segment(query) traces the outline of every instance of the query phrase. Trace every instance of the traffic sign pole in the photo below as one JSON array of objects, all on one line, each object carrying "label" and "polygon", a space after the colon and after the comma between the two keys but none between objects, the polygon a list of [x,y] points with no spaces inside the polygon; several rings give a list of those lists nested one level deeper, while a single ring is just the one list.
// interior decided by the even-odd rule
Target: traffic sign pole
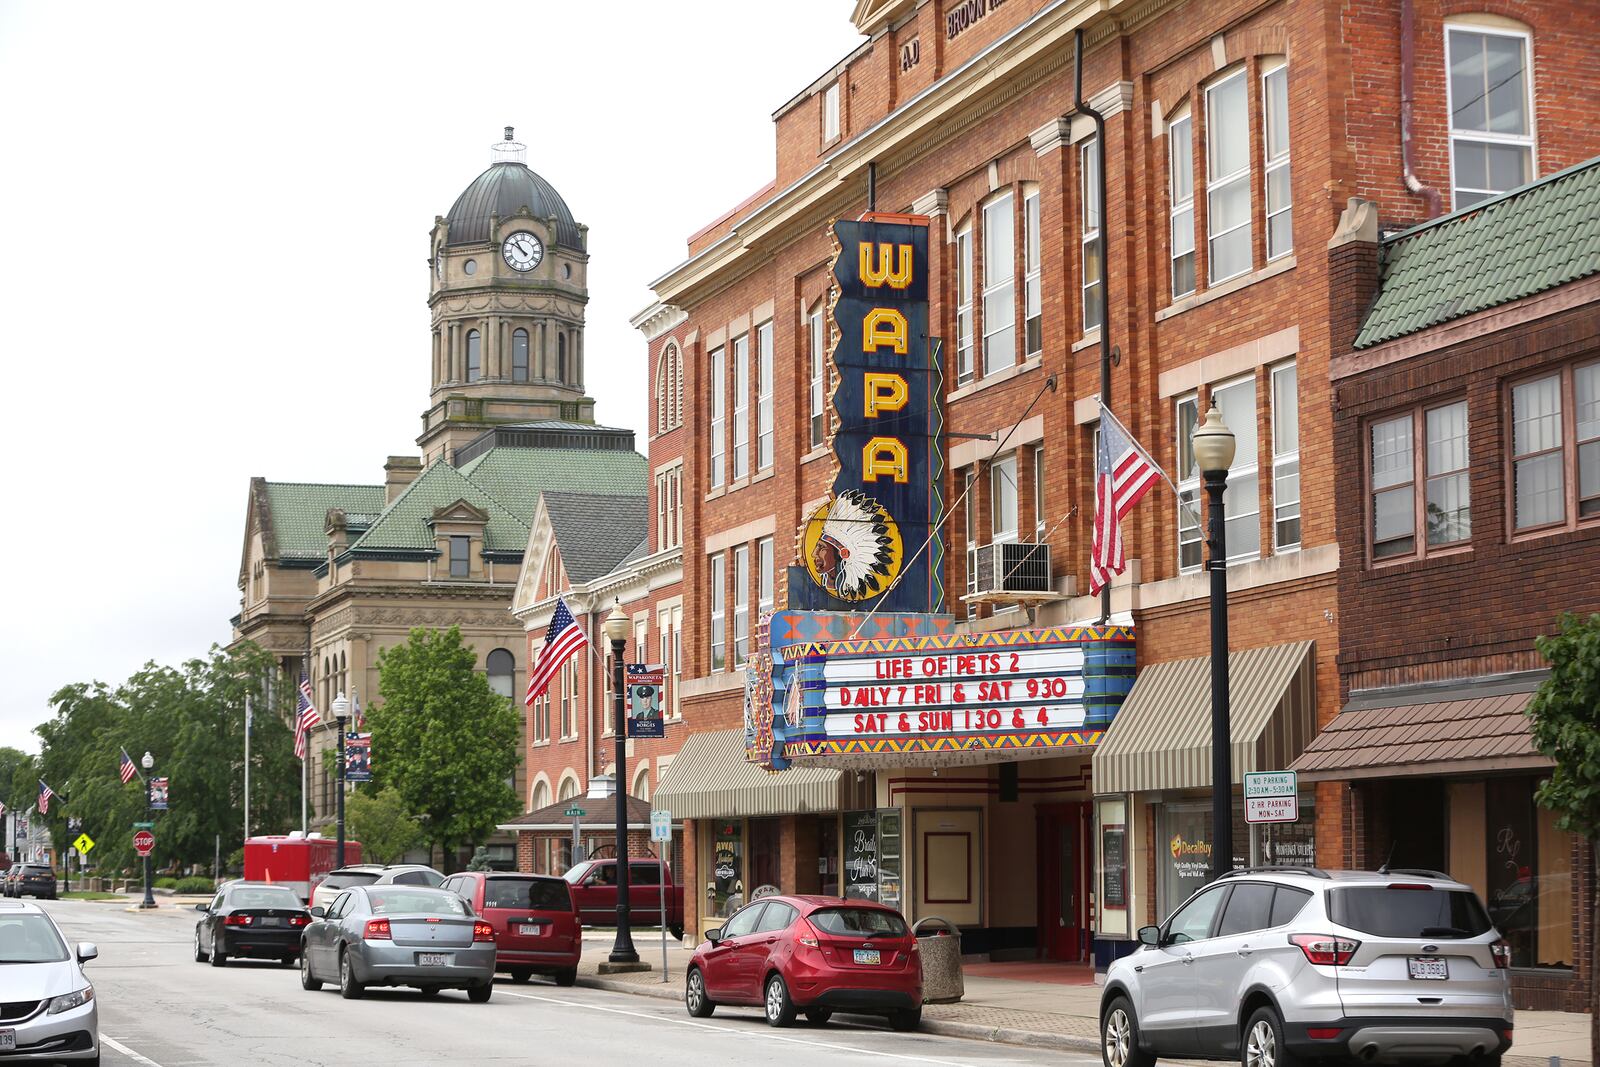
[{"label": "traffic sign pole", "polygon": [[662,970],[662,982],[666,983],[668,979],[667,929],[669,922],[665,906],[666,863],[665,858],[665,850],[671,837],[671,816],[670,811],[656,809],[651,811],[651,836],[658,844],[658,854],[661,868],[658,874],[658,886],[660,901],[661,934],[663,963]]}]

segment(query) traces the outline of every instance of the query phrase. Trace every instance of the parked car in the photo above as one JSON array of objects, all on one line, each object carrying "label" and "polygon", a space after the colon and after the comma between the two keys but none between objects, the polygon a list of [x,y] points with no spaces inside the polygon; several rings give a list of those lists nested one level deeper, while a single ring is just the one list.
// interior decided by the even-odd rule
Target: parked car
[{"label": "parked car", "polygon": [[[667,926],[673,938],[681,939],[683,935],[683,887],[675,883],[671,865],[655,859],[629,859],[631,921],[638,926],[663,925],[661,898],[664,881]],[[614,926],[616,922],[617,892],[617,867],[615,858],[588,860],[575,865],[562,876],[570,884],[580,918],[586,926]]]},{"label": "parked car", "polygon": [[496,968],[518,982],[525,982],[535,973],[551,976],[560,987],[574,985],[582,949],[581,926],[568,882],[557,877],[495,872],[466,872],[445,878],[443,888],[460,894],[480,917],[489,922],[495,930],[497,951]]},{"label": "parked car", "polygon": [[416,864],[395,864],[383,867],[378,876],[371,884],[376,885],[412,885],[433,888],[439,887],[445,877],[442,873],[426,865]]},{"label": "parked car", "polygon": [[16,882],[20,876],[22,864],[17,863],[7,869],[0,879],[0,894],[7,898],[16,896],[15,890]]},{"label": "parked car", "polygon": [[223,887],[210,902],[194,905],[203,915],[195,927],[193,957],[196,962],[208,962],[215,967],[223,967],[231,956],[276,959],[291,966],[299,956],[302,930],[310,923],[310,915],[296,892],[285,886],[234,880]]},{"label": "parked car", "polygon": [[1270,867],[1234,871],[1192,895],[1161,925],[1139,930],[1140,949],[1110,965],[1100,1006],[1102,1048],[1105,1067],[1149,1067],[1158,1056],[1240,1060],[1250,1064],[1287,1063],[1299,1058],[1373,1062],[1433,1059],[1496,1067],[1514,1037],[1509,978],[1510,952],[1472,888],[1437,872],[1404,870],[1369,872]]},{"label": "parked car", "polygon": [[49,1061],[99,1063],[100,1054],[97,1007],[92,986],[82,966],[98,956],[95,945],[83,941],[71,948],[52,918],[35,903],[0,901],[0,1057],[8,1061],[16,1055],[32,1063],[31,1051],[42,1052]]},{"label": "parked car", "polygon": [[430,996],[445,988],[464,988],[473,1002],[487,1002],[491,996],[496,963],[494,926],[473,914],[469,905],[457,894],[433,887],[405,885],[354,886],[342,892],[329,908],[314,907],[302,937],[301,984],[306,990],[317,991],[325,980],[336,981],[345,999],[359,998],[368,986],[411,986]]},{"label": "parked car", "polygon": [[769,1025],[788,1027],[800,1011],[815,1025],[826,1023],[835,1010],[887,1016],[894,1030],[912,1031],[920,1024],[922,1004],[921,960],[916,940],[898,910],[872,902],[825,897],[772,895],[753,901],[730,916],[721,927],[707,930],[705,940],[694,952],[687,971],[685,1002],[690,1016],[708,1018],[719,1004],[763,1006]]},{"label": "parked car", "polygon": [[32,896],[36,898],[53,900],[57,898],[57,880],[53,870],[48,864],[24,863],[14,867],[15,872],[10,895],[15,897]]},{"label": "parked car", "polygon": [[310,905],[328,907],[341,891],[355,885],[373,884],[384,870],[384,864],[354,864],[343,866],[328,873],[312,892]]}]

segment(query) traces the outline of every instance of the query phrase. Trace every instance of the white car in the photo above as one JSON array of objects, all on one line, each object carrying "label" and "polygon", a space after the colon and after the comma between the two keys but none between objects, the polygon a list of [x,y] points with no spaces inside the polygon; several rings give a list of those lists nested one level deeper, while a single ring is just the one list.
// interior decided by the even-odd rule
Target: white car
[{"label": "white car", "polygon": [[83,970],[83,964],[97,957],[97,947],[84,941],[71,948],[50,916],[34,903],[0,899],[0,1062],[64,1062],[98,1064],[100,1059],[97,1006],[93,988]]},{"label": "white car", "polygon": [[314,907],[319,906],[327,908],[344,889],[359,885],[368,885],[374,883],[385,868],[383,864],[350,864],[332,871],[317,885],[307,906]]},{"label": "white car", "polygon": [[408,885],[438,888],[444,880],[444,874],[426,865],[418,864],[393,864],[384,868],[372,885]]}]

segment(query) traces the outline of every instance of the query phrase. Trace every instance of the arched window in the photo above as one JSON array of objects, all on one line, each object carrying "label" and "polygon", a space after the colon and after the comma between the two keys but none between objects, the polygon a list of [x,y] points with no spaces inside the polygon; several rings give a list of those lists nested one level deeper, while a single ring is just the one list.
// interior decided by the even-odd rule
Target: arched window
[{"label": "arched window", "polygon": [[530,373],[529,356],[529,339],[527,330],[521,328],[514,330],[512,348],[512,376],[514,382],[525,382],[529,380]]},{"label": "arched window", "polygon": [[473,382],[479,380],[481,373],[481,341],[479,331],[470,329],[466,337],[466,373],[468,382]]},{"label": "arched window", "polygon": [[563,779],[559,787],[557,799],[560,801],[564,801],[572,799],[578,795],[579,789],[578,783],[576,778],[571,775]]},{"label": "arched window", "polygon": [[567,377],[567,348],[566,331],[558,331],[557,380],[565,384]]},{"label": "arched window", "polygon": [[529,807],[529,811],[538,811],[547,806],[551,803],[551,795],[548,783],[541,780],[536,783],[532,792]]},{"label": "arched window", "polygon": [[669,344],[663,351],[659,361],[656,387],[657,397],[657,432],[664,432],[675,428],[681,424],[681,404],[682,376],[680,352],[676,344]]},{"label": "arched window", "polygon": [[673,426],[681,425],[682,420],[683,380],[682,354],[675,344],[671,349],[671,421]]},{"label": "arched window", "polygon": [[630,792],[632,796],[641,800],[649,800],[650,795],[648,767],[641,767],[635,775],[632,788]]},{"label": "arched window", "polygon": [[515,661],[511,652],[503,648],[497,648],[488,653],[486,661],[488,679],[491,689],[498,694],[509,699],[513,694],[515,667]]}]

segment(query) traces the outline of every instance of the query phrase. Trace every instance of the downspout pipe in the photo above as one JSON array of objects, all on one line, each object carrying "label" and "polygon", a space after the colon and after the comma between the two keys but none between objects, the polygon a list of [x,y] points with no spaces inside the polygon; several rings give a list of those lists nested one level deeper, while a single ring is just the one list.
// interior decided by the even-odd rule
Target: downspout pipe
[{"label": "downspout pipe", "polygon": [[1404,183],[1410,192],[1425,198],[1429,219],[1442,214],[1442,197],[1438,190],[1422,183],[1416,174],[1414,123],[1415,101],[1415,0],[1401,0],[1400,29],[1401,69],[1400,73],[1401,139]]},{"label": "downspout pipe", "polygon": [[[1096,242],[1102,277],[1102,304],[1100,334],[1100,404],[1109,411],[1111,400],[1111,369],[1112,363],[1109,314],[1109,284],[1110,272],[1107,255],[1107,233],[1109,226],[1107,211],[1107,159],[1104,117],[1085,100],[1083,94],[1083,30],[1079,27],[1074,34],[1074,110],[1090,117],[1094,124],[1098,159],[1098,186],[1096,190],[1099,224]],[[1109,584],[1101,590],[1101,623],[1108,622],[1111,612],[1111,588]]]}]

